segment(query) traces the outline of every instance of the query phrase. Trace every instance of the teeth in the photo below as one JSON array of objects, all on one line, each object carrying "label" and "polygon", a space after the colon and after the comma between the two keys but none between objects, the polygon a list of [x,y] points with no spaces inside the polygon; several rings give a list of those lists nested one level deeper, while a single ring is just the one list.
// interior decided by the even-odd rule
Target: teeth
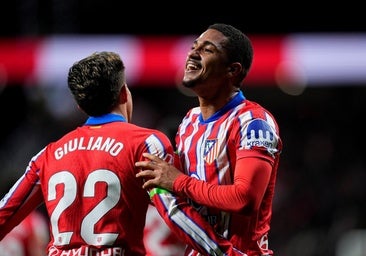
[{"label": "teeth", "polygon": [[196,65],[192,64],[187,64],[187,69],[192,70],[196,70],[200,68]]}]

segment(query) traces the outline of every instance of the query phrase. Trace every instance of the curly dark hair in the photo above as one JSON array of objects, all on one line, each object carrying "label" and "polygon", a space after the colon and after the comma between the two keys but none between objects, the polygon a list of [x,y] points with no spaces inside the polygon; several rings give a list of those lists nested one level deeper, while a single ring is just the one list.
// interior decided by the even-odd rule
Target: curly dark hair
[{"label": "curly dark hair", "polygon": [[216,23],[209,26],[208,29],[214,29],[222,33],[227,39],[226,43],[224,46],[227,51],[227,55],[230,62],[239,62],[243,67],[244,71],[241,79],[245,78],[252,64],[253,58],[253,47],[251,41],[248,36],[247,36],[242,32],[236,28],[231,25],[220,23]]},{"label": "curly dark hair", "polygon": [[125,81],[125,67],[123,61],[117,53],[104,51],[102,52],[96,52],[85,58],[75,62],[69,70],[68,77],[68,86],[74,98],[81,109],[89,116],[100,116],[109,113],[118,102],[119,93]]}]

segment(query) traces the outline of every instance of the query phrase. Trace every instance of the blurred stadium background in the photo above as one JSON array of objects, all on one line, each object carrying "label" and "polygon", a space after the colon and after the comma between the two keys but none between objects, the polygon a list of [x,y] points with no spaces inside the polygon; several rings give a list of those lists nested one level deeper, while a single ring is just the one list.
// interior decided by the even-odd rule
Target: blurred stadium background
[{"label": "blurred stadium background", "polygon": [[75,61],[95,51],[112,50],[119,52],[126,63],[129,84],[134,97],[134,122],[141,125],[161,129],[173,139],[176,128],[187,109],[195,105],[197,100],[178,85],[181,69],[192,39],[214,22],[229,23],[241,29],[253,39],[255,56],[253,67],[243,87],[244,94],[270,109],[278,119],[284,144],[275,200],[270,242],[277,255],[314,256],[332,255],[366,256],[366,190],[364,185],[366,178],[365,148],[366,138],[362,131],[366,107],[366,24],[360,3],[325,4],[321,7],[314,1],[289,4],[273,3],[211,3],[179,2],[169,5],[157,2],[137,3],[125,3],[117,1],[55,1],[18,0],[5,2],[0,17],[0,110],[3,133],[0,138],[1,184],[1,196],[23,172],[29,159],[43,146],[84,121],[85,117],[77,110],[66,88],[67,69]]}]

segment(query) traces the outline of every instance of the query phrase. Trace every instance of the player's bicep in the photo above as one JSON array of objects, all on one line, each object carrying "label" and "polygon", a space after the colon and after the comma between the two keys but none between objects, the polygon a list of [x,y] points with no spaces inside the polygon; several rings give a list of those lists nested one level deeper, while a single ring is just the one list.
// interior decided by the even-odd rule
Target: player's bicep
[{"label": "player's bicep", "polygon": [[241,187],[242,192],[241,194],[247,197],[245,201],[250,201],[254,208],[258,208],[266,190],[270,180],[272,170],[272,166],[271,162],[263,158],[251,157],[245,157],[243,158],[239,158],[236,163],[234,178],[234,184],[239,187]]}]

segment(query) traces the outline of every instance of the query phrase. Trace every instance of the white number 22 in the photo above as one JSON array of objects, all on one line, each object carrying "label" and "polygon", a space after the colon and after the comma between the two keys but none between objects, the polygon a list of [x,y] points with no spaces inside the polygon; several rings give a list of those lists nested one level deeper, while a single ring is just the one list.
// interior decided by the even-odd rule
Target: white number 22
[{"label": "white number 22", "polygon": [[[94,225],[111,209],[116,205],[120,198],[121,185],[118,176],[111,171],[103,169],[91,172],[88,176],[85,182],[83,194],[84,197],[92,197],[96,194],[94,188],[97,182],[104,182],[108,185],[107,196],[94,207],[81,221],[81,237],[90,245],[112,245],[118,236],[118,233],[94,233]],[[59,184],[63,184],[64,188],[64,192],[62,197],[50,217],[52,228],[52,233],[55,240],[55,245],[65,245],[69,244],[73,233],[72,231],[60,233],[58,225],[59,219],[64,210],[68,208],[75,200],[77,193],[77,182],[73,174],[67,171],[62,171],[53,175],[50,179],[48,185],[48,201],[55,200],[56,198],[56,186]],[[74,216],[70,216],[67,218],[71,218]]]}]

